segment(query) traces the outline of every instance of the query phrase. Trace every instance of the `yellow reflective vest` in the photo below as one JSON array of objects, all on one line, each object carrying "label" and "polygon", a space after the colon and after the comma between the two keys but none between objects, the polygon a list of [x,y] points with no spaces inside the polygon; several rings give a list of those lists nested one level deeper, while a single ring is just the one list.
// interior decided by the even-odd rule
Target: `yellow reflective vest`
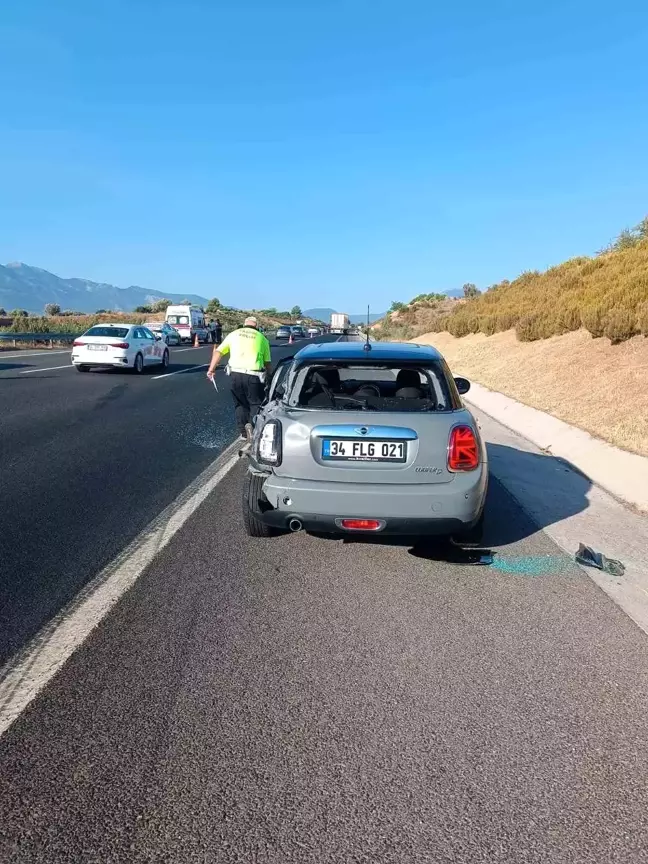
[{"label": "yellow reflective vest", "polygon": [[230,333],[217,349],[222,356],[229,356],[230,371],[251,373],[264,371],[266,364],[271,362],[270,344],[267,338],[254,327],[242,327]]}]

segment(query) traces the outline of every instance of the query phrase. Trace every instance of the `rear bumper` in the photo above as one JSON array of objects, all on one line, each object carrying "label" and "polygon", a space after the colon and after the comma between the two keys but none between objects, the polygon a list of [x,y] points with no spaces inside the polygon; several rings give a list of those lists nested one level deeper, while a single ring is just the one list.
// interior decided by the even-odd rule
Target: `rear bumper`
[{"label": "rear bumper", "polygon": [[[303,529],[314,533],[344,535],[352,535],[357,534],[370,535],[405,536],[409,537],[424,536],[451,536],[468,530],[478,521],[479,515],[468,524],[458,520],[448,519],[409,519],[398,517],[386,519],[381,529],[364,531],[344,529],[338,524],[340,520],[330,516],[271,510],[262,515],[262,521],[269,526],[283,531],[290,530],[290,523],[297,519]],[[351,518],[347,515],[341,518]]]},{"label": "rear bumper", "polygon": [[263,486],[264,501],[259,502],[260,518],[268,525],[276,528],[287,529],[291,520],[296,519],[308,530],[325,533],[341,534],[362,532],[348,532],[339,526],[340,519],[355,518],[379,519],[384,523],[380,530],[365,532],[391,535],[449,535],[467,531],[478,522],[484,508],[488,482],[487,465],[474,472],[456,475],[452,482],[437,484],[354,484],[289,480],[269,474]]},{"label": "rear bumper", "polygon": [[93,356],[89,357],[85,356],[78,356],[72,355],[72,365],[79,366],[90,366],[98,368],[127,368],[129,364],[127,357],[121,358],[97,359]]}]

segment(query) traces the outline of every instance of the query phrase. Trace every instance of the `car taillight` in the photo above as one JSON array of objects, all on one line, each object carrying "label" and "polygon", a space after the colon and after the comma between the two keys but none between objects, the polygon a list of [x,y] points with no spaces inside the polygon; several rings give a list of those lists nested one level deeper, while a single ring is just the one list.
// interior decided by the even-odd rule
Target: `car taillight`
[{"label": "car taillight", "polygon": [[277,466],[281,464],[282,456],[282,430],[281,423],[277,420],[270,420],[264,426],[259,439],[257,453],[259,462],[270,465]]},{"label": "car taillight", "polygon": [[372,531],[379,530],[383,524],[380,520],[370,519],[342,519],[340,522],[341,527],[348,530],[365,530]]},{"label": "car taillight", "polygon": [[85,345],[86,343],[82,340],[74,340],[73,345],[73,347],[80,347]]},{"label": "car taillight", "polygon": [[110,347],[121,349],[128,349],[129,347],[129,343],[127,342],[121,342],[117,343],[109,343]]},{"label": "car taillight", "polygon": [[448,469],[452,471],[469,471],[477,468],[480,460],[479,447],[474,430],[469,426],[460,425],[453,428],[451,434],[448,449]]}]

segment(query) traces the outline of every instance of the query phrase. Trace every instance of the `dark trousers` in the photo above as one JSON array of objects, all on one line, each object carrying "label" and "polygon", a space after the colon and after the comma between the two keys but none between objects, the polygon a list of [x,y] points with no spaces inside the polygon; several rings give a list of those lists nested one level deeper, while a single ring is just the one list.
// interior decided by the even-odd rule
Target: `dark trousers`
[{"label": "dark trousers", "polygon": [[264,398],[265,392],[265,387],[258,377],[241,373],[232,372],[230,377],[232,398],[234,403],[237,426],[240,433],[244,435],[246,422],[254,422]]}]

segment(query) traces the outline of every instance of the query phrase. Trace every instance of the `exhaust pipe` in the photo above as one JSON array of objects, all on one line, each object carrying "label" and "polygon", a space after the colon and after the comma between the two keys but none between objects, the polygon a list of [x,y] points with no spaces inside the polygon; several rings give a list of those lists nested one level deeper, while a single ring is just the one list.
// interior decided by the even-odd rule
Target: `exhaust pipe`
[{"label": "exhaust pipe", "polygon": [[290,531],[294,533],[299,532],[303,527],[301,522],[298,518],[294,518],[289,521],[288,526]]}]

